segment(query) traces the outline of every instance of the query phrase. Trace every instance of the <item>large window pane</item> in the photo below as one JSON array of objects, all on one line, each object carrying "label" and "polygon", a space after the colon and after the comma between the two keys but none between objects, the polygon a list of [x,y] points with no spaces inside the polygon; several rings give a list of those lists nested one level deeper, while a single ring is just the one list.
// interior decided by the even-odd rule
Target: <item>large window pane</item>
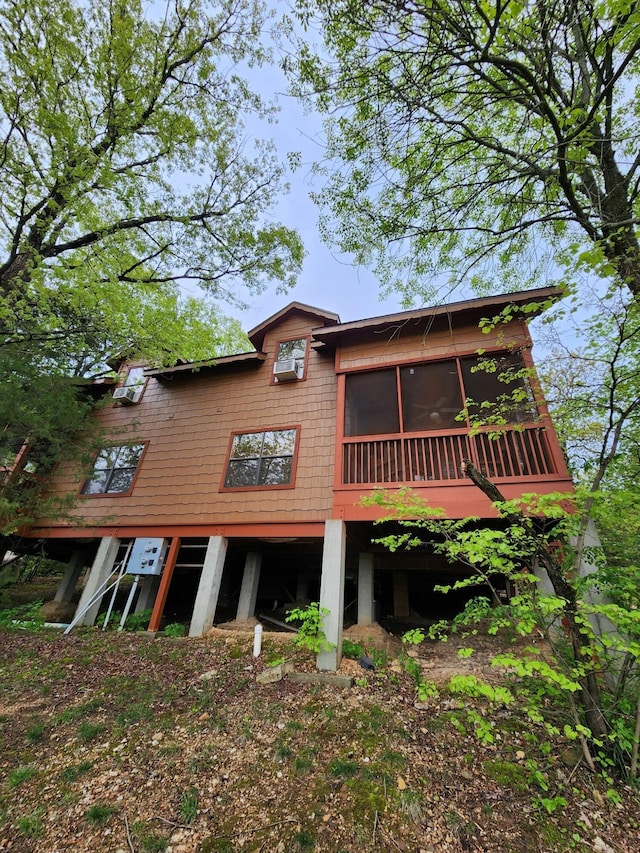
[{"label": "large window pane", "polygon": [[517,423],[534,420],[536,411],[528,379],[517,374],[524,369],[520,353],[502,353],[481,357],[474,357],[461,360],[466,397],[474,402],[469,407],[472,414],[480,416],[484,420],[490,420],[493,415],[497,422]]},{"label": "large window pane", "polygon": [[238,488],[287,485],[291,483],[294,456],[297,432],[294,428],[286,430],[271,430],[254,433],[241,434],[234,436],[224,484],[225,488]]},{"label": "large window pane", "polygon": [[263,459],[258,480],[258,485],[273,485],[286,484],[291,481],[292,463],[292,457],[274,457]]},{"label": "large window pane", "polygon": [[346,379],[346,395],[344,431],[346,436],[387,434],[400,432],[397,393],[396,370],[382,370],[368,373],[349,375]]},{"label": "large window pane", "polygon": [[225,487],[239,487],[252,486],[256,484],[259,470],[259,458],[243,460],[243,459],[230,460],[225,481]]},{"label": "large window pane", "polygon": [[463,404],[456,362],[452,360],[401,368],[401,386],[404,432],[449,429],[464,426],[456,418],[463,408]]},{"label": "large window pane", "polygon": [[100,451],[94,463],[93,471],[83,486],[81,492],[85,494],[109,494],[130,492],[137,467],[141,457],[144,445],[142,444],[109,447]]}]

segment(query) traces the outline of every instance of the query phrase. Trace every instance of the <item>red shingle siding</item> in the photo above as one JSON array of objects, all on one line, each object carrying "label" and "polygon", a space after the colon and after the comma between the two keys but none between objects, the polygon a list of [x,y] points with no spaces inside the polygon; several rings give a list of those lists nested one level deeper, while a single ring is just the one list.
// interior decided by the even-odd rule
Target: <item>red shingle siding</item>
[{"label": "red shingle siding", "polygon": [[499,346],[513,347],[526,346],[529,342],[527,331],[521,323],[517,322],[507,326],[498,328],[485,335],[476,325],[453,329],[439,329],[417,334],[407,327],[401,327],[378,334],[370,340],[342,347],[340,354],[339,369],[349,370],[387,364],[394,364],[405,361],[451,357],[472,353],[478,350]]},{"label": "red shingle siding", "polygon": [[[310,333],[309,321],[291,318],[265,337],[266,362],[258,367],[220,375],[208,372],[186,378],[177,376],[166,383],[150,378],[142,402],[137,406],[108,406],[99,418],[114,435],[126,425],[126,437],[113,438],[115,444],[131,438],[150,442],[131,496],[110,496],[82,499],[73,514],[82,526],[100,525],[158,525],[244,523],[283,521],[322,521],[331,516],[335,435],[336,379],[333,359],[310,351],[306,380],[273,385],[270,381],[277,341]],[[297,469],[294,489],[260,489],[237,492],[220,491],[226,468],[230,437],[233,431],[250,431],[299,425]],[[69,479],[60,477],[57,484],[63,491],[69,487]]]}]

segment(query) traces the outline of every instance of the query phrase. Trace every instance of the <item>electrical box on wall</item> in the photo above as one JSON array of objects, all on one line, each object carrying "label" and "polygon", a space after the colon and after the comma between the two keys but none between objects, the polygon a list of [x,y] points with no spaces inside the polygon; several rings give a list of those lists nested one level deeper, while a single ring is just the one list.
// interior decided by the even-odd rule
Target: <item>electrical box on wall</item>
[{"label": "electrical box on wall", "polygon": [[137,538],[134,541],[130,554],[126,570],[127,574],[142,575],[159,575],[161,574],[168,543],[168,540],[163,538]]}]

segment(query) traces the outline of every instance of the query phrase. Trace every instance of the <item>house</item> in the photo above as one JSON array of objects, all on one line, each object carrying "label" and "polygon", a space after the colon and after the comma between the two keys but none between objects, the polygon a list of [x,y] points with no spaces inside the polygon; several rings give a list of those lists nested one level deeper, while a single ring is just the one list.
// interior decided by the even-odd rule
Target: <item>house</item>
[{"label": "house", "polygon": [[[442,506],[453,519],[477,514],[489,524],[496,518],[490,502],[464,474],[461,463],[468,458],[510,498],[531,491],[546,493],[571,489],[570,478],[549,416],[530,381],[515,377],[507,386],[497,379],[508,371],[533,367],[527,319],[539,313],[539,305],[560,295],[547,288],[455,303],[345,323],[331,312],[293,302],[248,333],[255,350],[208,362],[150,369],[130,364],[98,416],[111,439],[79,482],[77,471],[62,467],[51,480],[50,488],[62,494],[75,489],[79,500],[68,519],[40,519],[24,535],[41,540],[49,553],[69,563],[57,599],[68,601],[84,566],[90,568],[77,612],[80,623],[93,624],[114,567],[123,566],[136,577],[136,609],[153,608],[149,630],[180,618],[188,620],[192,637],[225,620],[277,622],[283,606],[316,600],[328,611],[323,628],[336,649],[319,655],[320,669],[336,669],[344,618],[364,626],[378,619],[409,620],[443,615],[450,603],[432,589],[454,571],[429,552],[391,553],[372,543],[377,508],[361,505],[361,497],[377,487],[410,486],[433,506]],[[474,433],[460,414],[467,398],[492,403],[517,386],[522,400],[505,409],[507,425],[493,441],[485,429]],[[500,365],[494,374],[478,368],[480,349]],[[485,333],[479,324],[507,310],[507,319]]]}]

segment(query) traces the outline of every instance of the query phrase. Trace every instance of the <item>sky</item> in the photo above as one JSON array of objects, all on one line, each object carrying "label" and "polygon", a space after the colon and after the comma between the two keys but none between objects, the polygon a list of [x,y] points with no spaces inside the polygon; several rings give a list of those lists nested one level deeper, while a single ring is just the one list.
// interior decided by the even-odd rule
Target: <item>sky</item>
[{"label": "sky", "polygon": [[[239,311],[230,308],[227,312],[241,321],[243,328],[248,330],[291,302],[296,301],[337,313],[343,322],[401,311],[400,296],[380,300],[378,280],[369,270],[355,267],[348,256],[343,255],[321,242],[318,226],[319,209],[310,198],[310,193],[321,188],[321,179],[312,175],[312,164],[323,157],[321,116],[307,111],[295,98],[286,94],[287,80],[277,64],[277,51],[273,51],[276,57],[273,67],[265,67],[245,74],[253,87],[268,101],[275,101],[280,109],[277,124],[247,123],[248,135],[274,139],[280,160],[285,162],[289,152],[300,152],[302,165],[293,173],[288,172],[289,194],[281,198],[272,217],[287,226],[296,228],[300,234],[307,254],[296,287],[286,293],[276,293],[276,282],[261,295],[249,297],[251,308]],[[277,15],[286,10],[286,4],[279,0],[269,0]]]},{"label": "sky", "polygon": [[[320,210],[310,197],[310,193],[322,189],[322,177],[313,174],[312,165],[324,158],[322,116],[308,110],[295,98],[287,94],[287,81],[276,60],[273,65],[245,73],[253,87],[268,101],[274,101],[280,108],[277,124],[247,122],[247,135],[274,139],[281,162],[286,162],[289,152],[300,152],[302,165],[294,172],[288,174],[290,193],[280,198],[272,218],[298,230],[305,246],[306,254],[303,267],[296,286],[286,293],[278,293],[276,281],[260,295],[247,297],[249,308],[240,310],[229,306],[224,307],[225,312],[238,319],[246,332],[294,300],[338,314],[343,322],[389,314],[404,310],[399,294],[381,299],[379,281],[369,269],[354,266],[350,257],[342,254],[322,241],[318,225]],[[280,13],[286,10],[286,0],[267,0]],[[465,296],[458,287],[450,299],[457,302]],[[534,320],[531,330],[535,341],[537,324]]]}]

